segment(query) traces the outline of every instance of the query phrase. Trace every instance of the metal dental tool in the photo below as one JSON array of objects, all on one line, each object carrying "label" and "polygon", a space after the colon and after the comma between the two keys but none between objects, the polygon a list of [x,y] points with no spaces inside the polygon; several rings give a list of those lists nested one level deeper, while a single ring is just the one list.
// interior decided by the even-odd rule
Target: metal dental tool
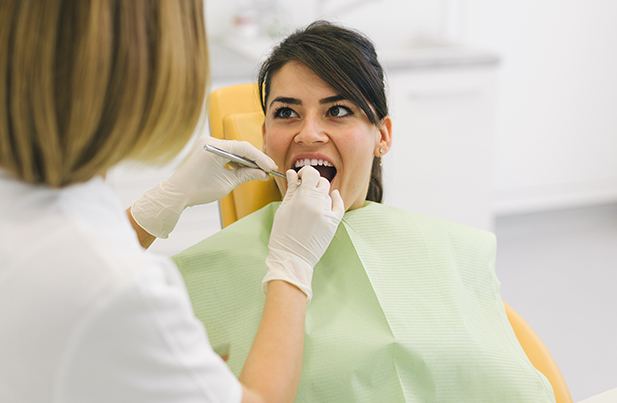
[{"label": "metal dental tool", "polygon": [[242,166],[263,170],[265,172],[270,175],[280,177],[286,179],[286,175],[280,172],[276,171],[272,171],[268,172],[259,167],[255,162],[245,158],[221,149],[211,145],[206,144],[203,149],[210,152],[227,159],[234,163],[238,164]]}]

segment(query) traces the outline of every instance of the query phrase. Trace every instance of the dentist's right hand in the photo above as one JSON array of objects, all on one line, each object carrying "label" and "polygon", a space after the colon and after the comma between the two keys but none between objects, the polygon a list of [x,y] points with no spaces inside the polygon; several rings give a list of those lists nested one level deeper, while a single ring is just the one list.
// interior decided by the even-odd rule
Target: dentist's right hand
[{"label": "dentist's right hand", "polygon": [[314,268],[323,255],[332,240],[345,211],[343,201],[338,190],[330,191],[330,183],[313,167],[305,166],[297,174],[293,169],[286,172],[288,187],[284,198],[275,215],[269,243],[269,254],[266,260],[267,272],[263,280],[264,290],[270,280],[282,280],[292,284],[306,294],[309,302],[312,296],[311,282]]}]

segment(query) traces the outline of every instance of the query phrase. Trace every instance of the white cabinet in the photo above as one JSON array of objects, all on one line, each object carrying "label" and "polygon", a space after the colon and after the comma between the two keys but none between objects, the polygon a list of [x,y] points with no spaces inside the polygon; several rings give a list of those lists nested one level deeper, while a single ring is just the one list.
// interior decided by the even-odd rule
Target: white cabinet
[{"label": "white cabinet", "polygon": [[384,159],[384,203],[410,211],[433,215],[490,230],[493,226],[492,185],[493,163],[493,141],[495,129],[496,64],[487,65],[425,69],[397,69],[386,72],[389,91],[390,113],[393,120],[393,145],[391,151]]}]

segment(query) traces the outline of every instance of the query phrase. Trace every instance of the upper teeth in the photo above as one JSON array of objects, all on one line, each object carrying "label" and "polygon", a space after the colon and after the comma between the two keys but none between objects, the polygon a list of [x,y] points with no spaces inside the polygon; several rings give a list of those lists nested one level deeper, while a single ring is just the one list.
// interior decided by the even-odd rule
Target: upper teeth
[{"label": "upper teeth", "polygon": [[334,166],[330,162],[325,160],[319,159],[300,159],[295,162],[294,166],[295,168],[302,167],[308,165],[315,166],[319,165],[324,166]]}]

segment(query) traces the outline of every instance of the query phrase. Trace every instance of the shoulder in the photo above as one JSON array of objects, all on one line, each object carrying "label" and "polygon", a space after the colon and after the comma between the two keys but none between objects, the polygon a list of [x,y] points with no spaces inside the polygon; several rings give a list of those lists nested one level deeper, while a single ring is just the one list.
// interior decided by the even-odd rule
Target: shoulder
[{"label": "shoulder", "polygon": [[[454,235],[475,236],[483,238],[495,238],[491,232],[453,221],[433,216],[417,213],[413,213],[399,208],[377,203],[369,202],[366,207],[357,210],[361,220],[372,222],[372,223],[383,222],[396,226],[407,226],[421,228],[427,230],[449,233]],[[346,215],[346,218],[354,214],[355,210]]]},{"label": "shoulder", "polygon": [[[84,385],[82,391],[103,384],[97,382],[120,382],[120,378],[113,378],[113,373],[123,375],[122,371],[146,371],[150,368],[156,368],[157,362],[147,362],[148,354],[172,363],[172,349],[181,348],[183,340],[200,339],[202,345],[190,349],[207,354],[207,342],[201,325],[194,320],[182,280],[170,259],[149,254],[138,248],[113,247],[94,241],[68,223],[47,237],[43,237],[29,248],[30,252],[13,259],[10,267],[5,268],[12,274],[0,277],[0,317],[7,318],[2,327],[9,339],[14,338],[10,351],[0,348],[1,354],[32,373],[36,377],[45,381],[62,377],[65,387]],[[115,389],[111,386],[108,391],[99,391],[111,401],[157,401],[131,399],[120,393],[114,397],[107,395]],[[22,334],[44,335],[44,342],[34,343]],[[83,399],[60,399],[57,401],[106,401],[83,395]],[[70,396],[74,396],[75,390],[71,388]],[[184,364],[175,362],[177,367]]]},{"label": "shoulder", "polygon": [[345,221],[355,228],[362,228],[368,232],[376,230],[387,233],[391,236],[403,237],[409,239],[421,239],[430,244],[446,246],[456,249],[473,249],[483,253],[494,254],[496,243],[495,235],[491,232],[445,219],[417,213],[411,213],[405,210],[377,203],[369,203],[366,207],[346,214]]},{"label": "shoulder", "polygon": [[462,279],[465,284],[478,290],[484,290],[493,296],[499,284],[495,276],[494,269],[496,253],[496,237],[487,231],[451,221],[426,215],[413,213],[383,205],[372,204],[360,226],[356,225],[352,230],[368,244],[377,247],[381,252],[386,251],[389,258],[396,256],[401,261],[425,262],[434,268],[439,267],[449,268],[444,272]]},{"label": "shoulder", "polygon": [[90,393],[101,397],[99,401],[115,401],[127,399],[131,396],[139,401],[159,402],[160,396],[179,399],[203,399],[207,401],[239,401],[240,386],[219,357],[212,351],[203,327],[194,316],[189,300],[181,280],[171,264],[153,257],[154,268],[137,273],[99,298],[92,306],[72,333],[59,368],[59,388],[61,395],[71,397],[74,401],[87,400]]}]

